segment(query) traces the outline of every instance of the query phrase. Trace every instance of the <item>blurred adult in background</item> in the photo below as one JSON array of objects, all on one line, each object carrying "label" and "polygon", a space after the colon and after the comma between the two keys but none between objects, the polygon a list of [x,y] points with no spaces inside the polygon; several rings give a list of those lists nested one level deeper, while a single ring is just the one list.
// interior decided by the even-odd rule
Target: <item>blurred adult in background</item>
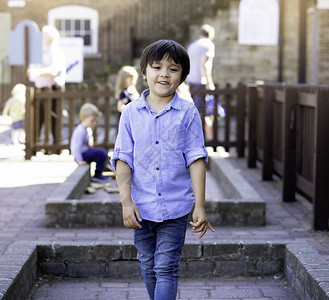
[{"label": "blurred adult in background", "polygon": [[[215,35],[215,29],[211,26],[205,23],[200,29],[200,33],[199,38],[190,44],[187,50],[190,58],[191,66],[190,72],[187,78],[187,82],[190,87],[190,92],[196,106],[200,113],[202,112],[202,99],[201,95],[204,88],[211,90],[215,89],[212,76],[212,71],[213,61],[215,54],[215,46],[213,42]],[[205,126],[206,136],[209,140],[213,140],[212,133],[206,120]]]},{"label": "blurred adult in background", "polygon": [[[35,64],[30,66],[29,71],[29,75],[32,80],[36,88],[43,89],[51,88],[54,91],[60,90],[64,87],[66,78],[66,67],[65,56],[63,51],[59,44],[60,35],[58,31],[55,27],[46,25],[42,28],[43,38],[43,51],[42,64]],[[51,99],[51,127],[54,143],[59,142],[55,133],[57,124],[56,99]],[[44,102],[43,99],[40,103],[40,113],[39,134],[40,136],[40,131],[45,119],[45,111]]]}]

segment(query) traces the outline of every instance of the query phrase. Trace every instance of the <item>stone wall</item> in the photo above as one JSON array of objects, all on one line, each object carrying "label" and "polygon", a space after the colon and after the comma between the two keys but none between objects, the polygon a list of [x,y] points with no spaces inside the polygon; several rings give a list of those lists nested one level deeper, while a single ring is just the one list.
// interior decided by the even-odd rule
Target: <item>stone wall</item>
[{"label": "stone wall", "polygon": [[[309,83],[315,83],[314,80],[314,74],[313,76],[314,68],[314,54],[315,56],[314,49],[315,49],[319,46],[317,42],[315,44],[314,35],[315,32],[314,27],[314,11],[313,7],[308,9],[307,14],[307,29],[306,34],[307,38],[306,45],[306,82]],[[317,41],[317,36],[316,39]],[[317,69],[317,64],[316,67]]]},{"label": "stone wall", "polygon": [[248,83],[257,80],[276,81],[277,77],[278,63],[277,46],[257,46],[239,45],[237,41],[238,37],[238,9],[239,1],[235,0],[229,2],[229,6],[227,10],[218,10],[217,15],[213,18],[205,18],[203,23],[208,23],[216,28],[216,36],[214,41],[216,48],[216,55],[214,60],[213,75],[214,82],[223,86],[228,82],[234,85],[239,82]]},{"label": "stone wall", "polygon": [[282,61],[282,70],[283,68],[282,77],[282,81],[284,82],[293,84],[298,82],[298,63],[299,29],[299,0],[290,0],[288,1],[281,1],[283,6],[282,10],[283,18],[283,30],[282,43],[283,44],[282,53],[283,58]]},{"label": "stone wall", "polygon": [[[198,27],[204,23],[208,23],[214,26],[216,30],[215,44],[216,48],[213,76],[216,83],[222,85],[228,82],[234,85],[238,82],[248,83],[256,80],[277,81],[278,77],[278,46],[249,46],[237,44],[238,32],[238,10],[239,0],[183,0],[179,1],[173,0],[126,0],[116,1],[62,0],[52,1],[35,0],[28,1],[25,8],[8,8],[5,1],[0,2],[0,11],[11,13],[12,30],[21,20],[28,19],[34,20],[41,27],[47,23],[47,15],[49,10],[56,7],[66,5],[78,5],[89,6],[99,11],[99,37],[98,54],[93,56],[85,57],[85,81],[107,81],[107,75],[111,73],[116,74],[118,68],[125,64],[138,64],[138,58],[143,48],[149,43],[161,38],[175,39],[187,47],[192,41],[198,37]],[[285,83],[297,83],[298,77],[299,10],[299,0],[282,1],[283,34],[282,39],[282,78]],[[329,80],[327,45],[328,41],[328,11],[323,10],[318,12],[319,51],[318,56],[319,82],[326,84]],[[12,83],[22,82],[24,78],[24,69],[20,67],[12,67]],[[307,58],[307,79],[310,84],[312,69],[312,55],[308,46]],[[312,44],[311,37],[312,28],[311,15],[308,15],[308,45]]]},{"label": "stone wall", "polygon": [[318,83],[324,83],[329,84],[329,10],[319,10],[318,13],[318,57],[317,61],[318,69]]},{"label": "stone wall", "polygon": [[[316,16],[314,12],[313,6],[307,10],[307,51],[306,58],[307,56],[306,75],[307,75],[306,82],[312,84],[329,84],[329,38],[329,10],[318,9]],[[314,22],[314,18],[317,18],[316,23]],[[317,75],[313,76],[315,71]]]}]

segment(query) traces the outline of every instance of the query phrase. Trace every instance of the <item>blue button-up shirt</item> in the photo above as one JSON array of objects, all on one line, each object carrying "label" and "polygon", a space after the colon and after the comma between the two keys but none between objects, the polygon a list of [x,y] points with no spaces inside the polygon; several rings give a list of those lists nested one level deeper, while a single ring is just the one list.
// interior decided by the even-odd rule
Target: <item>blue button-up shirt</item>
[{"label": "blue button-up shirt", "polygon": [[198,159],[203,157],[207,163],[208,154],[205,148],[200,116],[194,104],[179,97],[177,93],[164,109],[158,113],[154,112],[145,101],[150,90],[145,90],[140,98],[132,102],[125,107],[120,118],[119,129],[114,151],[111,161],[114,168],[118,159],[127,163],[132,170],[131,185],[131,198],[138,208],[143,219],[157,222],[182,217],[190,212],[194,203],[194,196],[188,166]]}]

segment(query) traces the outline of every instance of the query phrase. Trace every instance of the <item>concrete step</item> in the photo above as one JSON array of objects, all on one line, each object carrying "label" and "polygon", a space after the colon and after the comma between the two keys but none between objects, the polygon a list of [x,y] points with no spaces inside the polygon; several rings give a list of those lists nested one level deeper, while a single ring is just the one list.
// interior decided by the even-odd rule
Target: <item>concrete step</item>
[{"label": "concrete step", "polygon": [[[87,190],[89,183],[88,179],[90,172],[88,166],[79,166],[53,193],[47,200],[45,206],[47,227],[98,227],[123,226],[121,215],[121,207],[116,187],[115,179],[111,178],[111,187],[105,186],[101,189],[97,189],[94,193],[87,195],[82,193]],[[265,213],[266,207],[265,202],[261,199],[257,193],[231,165],[228,158],[223,158],[214,156],[210,156],[209,161],[209,169],[207,170],[206,191],[206,209],[209,220],[213,226],[261,226],[265,225]]]}]

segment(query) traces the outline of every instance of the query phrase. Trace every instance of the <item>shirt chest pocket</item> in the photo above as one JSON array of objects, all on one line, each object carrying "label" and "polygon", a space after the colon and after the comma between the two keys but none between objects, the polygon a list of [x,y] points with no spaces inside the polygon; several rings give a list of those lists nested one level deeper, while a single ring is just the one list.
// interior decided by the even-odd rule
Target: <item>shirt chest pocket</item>
[{"label": "shirt chest pocket", "polygon": [[184,125],[182,124],[171,124],[162,132],[161,137],[162,142],[164,150],[182,150],[184,146],[186,130]]}]

